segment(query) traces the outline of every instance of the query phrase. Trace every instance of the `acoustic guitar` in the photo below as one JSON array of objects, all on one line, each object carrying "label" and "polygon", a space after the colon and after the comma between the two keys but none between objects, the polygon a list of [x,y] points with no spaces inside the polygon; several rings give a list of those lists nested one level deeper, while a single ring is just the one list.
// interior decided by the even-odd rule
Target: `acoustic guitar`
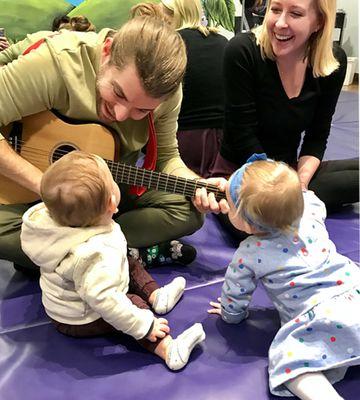
[{"label": "acoustic guitar", "polygon": [[[28,161],[43,171],[50,165],[66,153],[75,150],[80,150],[96,154],[105,160],[116,182],[131,185],[143,186],[150,189],[189,196],[194,196],[196,189],[205,187],[209,192],[213,192],[217,200],[225,198],[225,194],[219,190],[216,186],[202,182],[132,166],[118,162],[120,145],[117,133],[99,124],[80,122],[56,115],[50,111],[44,111],[27,117],[8,126],[1,128],[1,132],[15,151]],[[39,196],[0,174],[0,204],[28,203],[38,200]]]}]

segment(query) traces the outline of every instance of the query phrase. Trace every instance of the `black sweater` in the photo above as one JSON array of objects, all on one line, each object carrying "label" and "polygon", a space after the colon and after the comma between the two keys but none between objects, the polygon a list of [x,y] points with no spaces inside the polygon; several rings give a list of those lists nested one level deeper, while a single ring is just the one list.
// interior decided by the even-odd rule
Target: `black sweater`
[{"label": "black sweater", "polygon": [[183,86],[183,99],[180,113],[178,121],[179,125],[179,130],[186,130],[212,128],[222,128],[223,124],[224,108],[224,92],[222,75],[223,55],[227,43],[227,39],[219,34],[211,33],[206,37],[195,29],[183,29],[179,31],[186,45],[188,60]]},{"label": "black sweater", "polygon": [[334,54],[340,63],[340,67],[329,76],[320,78],[313,78],[311,68],[307,68],[304,84],[299,97],[289,99],[284,91],[275,61],[261,59],[260,48],[256,44],[255,36],[251,33],[236,35],[229,43],[225,51],[224,62],[224,75],[226,100],[224,137],[221,148],[221,155],[226,159],[239,165],[243,164],[249,156],[256,152],[266,152],[269,157],[292,164],[296,164],[298,148],[300,144],[302,132],[305,132],[299,156],[310,155],[321,160],[325,151],[333,115],[345,76],[347,60],[344,51],[339,48],[334,49]]}]

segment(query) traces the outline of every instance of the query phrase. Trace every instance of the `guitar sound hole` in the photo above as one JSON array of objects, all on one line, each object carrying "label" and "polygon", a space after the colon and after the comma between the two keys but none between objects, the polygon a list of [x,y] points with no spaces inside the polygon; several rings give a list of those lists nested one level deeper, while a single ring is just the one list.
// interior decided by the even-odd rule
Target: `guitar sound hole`
[{"label": "guitar sound hole", "polygon": [[76,150],[80,150],[75,145],[69,144],[65,144],[55,148],[52,153],[50,159],[50,163],[54,163],[55,161],[59,159],[66,154],[70,152]]}]

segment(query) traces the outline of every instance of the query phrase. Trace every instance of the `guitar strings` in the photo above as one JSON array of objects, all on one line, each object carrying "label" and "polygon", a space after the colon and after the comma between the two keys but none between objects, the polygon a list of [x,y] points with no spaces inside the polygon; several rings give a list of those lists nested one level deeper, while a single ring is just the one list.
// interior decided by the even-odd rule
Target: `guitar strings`
[{"label": "guitar strings", "polygon": [[[201,188],[203,187],[214,193],[215,197],[220,200],[220,199],[225,198],[224,192],[220,191],[218,187],[214,185],[199,181],[195,181],[191,179],[186,178],[144,169],[134,166],[119,163],[107,160],[107,162],[111,171],[116,174],[116,178],[120,175],[120,181],[130,184],[135,184],[137,179],[141,179],[141,183],[136,183],[140,186],[145,186],[161,190],[169,191],[168,186],[169,184],[174,187],[174,193],[177,189],[177,185],[181,186],[184,188],[181,193],[188,196],[194,196],[197,188]],[[130,175],[127,175],[125,168],[129,171]],[[116,170],[113,169],[114,165]],[[127,179],[125,178],[124,175],[126,175]]]},{"label": "guitar strings", "polygon": [[[139,186],[145,186],[154,188],[158,190],[164,189],[162,190],[168,191],[169,184],[174,187],[174,192],[176,192],[178,185],[184,188],[180,193],[190,196],[194,196],[196,189],[203,187],[214,193],[216,198],[221,199],[225,197],[224,192],[220,191],[218,187],[214,185],[185,178],[161,173],[157,171],[152,171],[146,170],[133,166],[126,165],[126,169],[130,170],[130,175],[126,175],[128,179],[127,183],[135,183],[137,179],[141,179],[141,183],[138,183]],[[123,175],[124,175],[123,167],[120,167],[120,171],[113,171],[110,164],[110,170],[117,175],[116,176],[120,175],[120,182],[127,182]],[[108,162],[109,164],[114,162]]]},{"label": "guitar strings", "polygon": [[[104,159],[112,173],[116,175],[115,180],[120,179],[120,183],[134,184],[158,190],[170,191],[168,187],[169,185],[173,187],[173,193],[180,193],[180,189],[175,186],[179,185],[183,187],[181,194],[188,196],[194,196],[197,188],[205,188],[214,193],[216,199],[220,199],[225,198],[225,194],[215,185],[189,179],[159,172],[148,170],[118,162]],[[15,145],[10,139],[8,142],[15,147],[17,152],[21,148],[21,155],[41,169],[45,170],[51,163],[49,151],[37,148],[27,145],[24,140],[17,140]],[[69,152],[65,150],[58,149],[53,152],[53,159],[56,160]],[[46,160],[39,161],[35,156],[41,156],[46,157]],[[141,178],[141,183],[136,180]]]},{"label": "guitar strings", "polygon": [[[223,193],[214,185],[194,181],[184,178],[166,174],[161,175],[159,172],[146,170],[140,168],[119,163],[109,160],[105,160],[112,171],[116,173],[116,179],[121,172],[122,177],[121,182],[131,184],[137,183],[136,181],[137,175],[143,174],[141,185],[142,186],[152,187],[158,190],[162,189],[166,191],[168,184],[174,185],[174,192],[176,192],[176,184],[184,185],[184,189],[182,193],[189,196],[193,196],[197,187],[204,187],[215,193],[215,197],[223,198]],[[23,155],[27,152],[31,155],[44,155],[48,156],[48,151],[26,145],[22,145]],[[59,149],[53,152],[53,155],[59,157],[53,159],[57,159],[66,154],[67,152]],[[37,165],[46,168],[51,162],[40,164],[38,161]],[[131,171],[129,176],[125,170],[125,167]],[[18,139],[17,144],[22,144],[25,142]],[[153,182],[153,177],[157,177],[157,183]],[[146,178],[145,173],[150,173],[150,177]],[[29,156],[26,158],[31,162],[31,157]],[[114,169],[116,166],[116,172]],[[192,186],[190,188],[186,186]]]}]

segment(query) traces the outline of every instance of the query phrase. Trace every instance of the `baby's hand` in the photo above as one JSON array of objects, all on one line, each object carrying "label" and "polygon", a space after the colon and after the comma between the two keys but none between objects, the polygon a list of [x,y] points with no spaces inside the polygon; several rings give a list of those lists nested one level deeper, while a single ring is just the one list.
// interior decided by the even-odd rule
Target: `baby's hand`
[{"label": "baby's hand", "polygon": [[153,327],[151,331],[146,337],[149,341],[154,342],[156,342],[158,338],[164,338],[170,331],[167,320],[163,318],[154,318],[154,322]]},{"label": "baby's hand", "polygon": [[221,315],[221,299],[220,297],[218,298],[217,299],[218,302],[217,302],[210,301],[209,303],[213,308],[206,311],[211,314],[216,314]]}]

